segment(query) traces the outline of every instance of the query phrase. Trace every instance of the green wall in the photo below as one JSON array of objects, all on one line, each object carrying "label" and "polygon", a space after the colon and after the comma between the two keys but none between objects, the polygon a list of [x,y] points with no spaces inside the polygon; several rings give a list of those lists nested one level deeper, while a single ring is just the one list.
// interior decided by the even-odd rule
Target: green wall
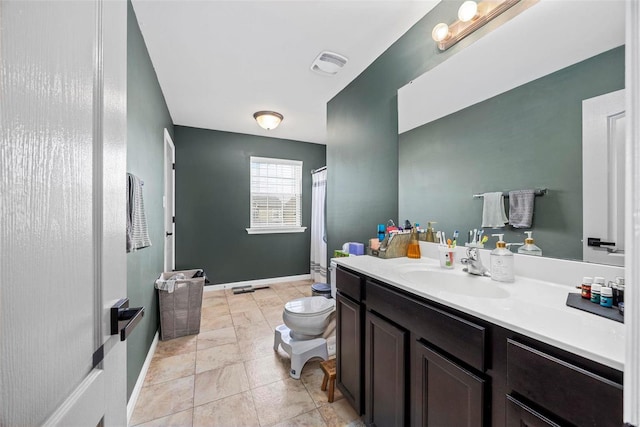
[{"label": "green wall", "polygon": [[164,128],[173,134],[173,124],[150,59],[130,1],[128,6],[127,103],[127,171],[141,178],[144,182],[143,193],[147,223],[152,246],[127,254],[127,291],[131,306],[145,306],[145,315],[132,334],[127,340],[127,386],[129,399],[158,327],[158,310],[154,282],[163,270],[164,262],[164,212],[162,201],[164,190],[163,152],[164,148]]},{"label": "green wall", "polygon": [[[176,269],[204,268],[213,284],[217,284],[296,275],[310,274],[311,170],[324,166],[326,159],[326,149],[324,145],[203,129],[175,126],[176,163]],[[250,189],[249,172],[249,156],[281,158],[303,161],[302,224],[309,228],[303,233],[250,235],[245,231],[249,224]]]},{"label": "green wall", "polygon": [[[450,235],[456,228],[464,235],[470,228],[481,228],[483,199],[473,199],[471,194],[531,188],[549,188],[548,195],[536,198],[533,227],[534,237],[546,256],[582,260],[582,100],[624,88],[624,46],[604,53],[402,134],[399,149],[399,216],[424,224],[429,220],[438,221],[437,227]],[[523,242],[524,231],[507,227],[493,232],[506,233],[506,242]]]},{"label": "green wall", "polygon": [[470,44],[510,17],[521,6],[516,6],[445,52],[439,52],[430,36],[433,28],[438,22],[447,22],[456,15],[460,2],[446,1],[439,4],[391,46],[343,90],[327,104],[327,164],[328,168],[327,209],[328,249],[330,255],[346,241],[368,242],[369,238],[376,236],[376,223],[386,223],[390,218],[398,221],[398,139],[397,94],[398,89]]}]

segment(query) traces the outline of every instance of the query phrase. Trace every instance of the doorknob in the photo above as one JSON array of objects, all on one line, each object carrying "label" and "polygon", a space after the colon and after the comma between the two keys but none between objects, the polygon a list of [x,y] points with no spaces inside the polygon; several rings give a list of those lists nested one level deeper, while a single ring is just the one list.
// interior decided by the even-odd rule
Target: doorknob
[{"label": "doorknob", "polygon": [[598,238],[594,238],[588,237],[588,246],[594,247],[609,246],[615,246],[615,242],[604,242],[602,241]]},{"label": "doorknob", "polygon": [[120,334],[120,341],[124,341],[140,321],[144,315],[144,307],[129,308],[129,298],[122,298],[111,307],[111,335]]}]

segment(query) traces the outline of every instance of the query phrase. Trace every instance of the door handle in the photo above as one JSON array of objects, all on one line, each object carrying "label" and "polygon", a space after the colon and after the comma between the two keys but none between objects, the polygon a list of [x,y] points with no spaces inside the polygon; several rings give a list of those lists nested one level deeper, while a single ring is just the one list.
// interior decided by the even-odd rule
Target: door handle
[{"label": "door handle", "polygon": [[604,242],[602,241],[598,238],[593,238],[589,237],[588,240],[588,246],[594,247],[609,246],[615,246],[615,242]]},{"label": "door handle", "polygon": [[167,232],[165,233],[167,237],[170,236],[174,235],[173,234],[172,232]]},{"label": "door handle", "polygon": [[130,334],[140,321],[144,315],[144,307],[129,308],[129,298],[122,298],[111,307],[111,335],[120,334],[120,341],[125,341]]}]

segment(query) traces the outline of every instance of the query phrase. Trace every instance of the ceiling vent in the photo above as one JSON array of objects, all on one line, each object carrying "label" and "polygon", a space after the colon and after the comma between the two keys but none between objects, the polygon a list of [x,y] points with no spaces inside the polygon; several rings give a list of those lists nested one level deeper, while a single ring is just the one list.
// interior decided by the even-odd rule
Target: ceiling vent
[{"label": "ceiling vent", "polygon": [[311,66],[311,70],[319,74],[326,75],[335,75],[347,62],[347,58],[343,56],[336,53],[325,51],[326,52],[321,52],[313,62]]}]

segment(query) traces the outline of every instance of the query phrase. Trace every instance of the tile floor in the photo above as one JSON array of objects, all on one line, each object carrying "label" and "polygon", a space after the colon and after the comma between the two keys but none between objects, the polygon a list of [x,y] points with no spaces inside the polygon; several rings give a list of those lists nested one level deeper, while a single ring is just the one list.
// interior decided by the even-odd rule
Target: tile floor
[{"label": "tile floor", "polygon": [[[303,369],[300,381],[289,377],[289,357],[281,348],[277,353],[273,351],[274,328],[282,323],[282,310],[285,303],[292,299],[311,295],[310,280],[271,285],[269,289],[258,290],[252,293],[234,295],[230,289],[204,292],[200,334],[159,342],[157,347],[131,420],[131,426],[226,426],[363,426],[355,412],[336,388],[335,402],[327,403],[327,393],[320,390],[323,375],[318,360],[308,362]],[[335,322],[332,323],[325,334],[331,349],[335,342]]]}]

